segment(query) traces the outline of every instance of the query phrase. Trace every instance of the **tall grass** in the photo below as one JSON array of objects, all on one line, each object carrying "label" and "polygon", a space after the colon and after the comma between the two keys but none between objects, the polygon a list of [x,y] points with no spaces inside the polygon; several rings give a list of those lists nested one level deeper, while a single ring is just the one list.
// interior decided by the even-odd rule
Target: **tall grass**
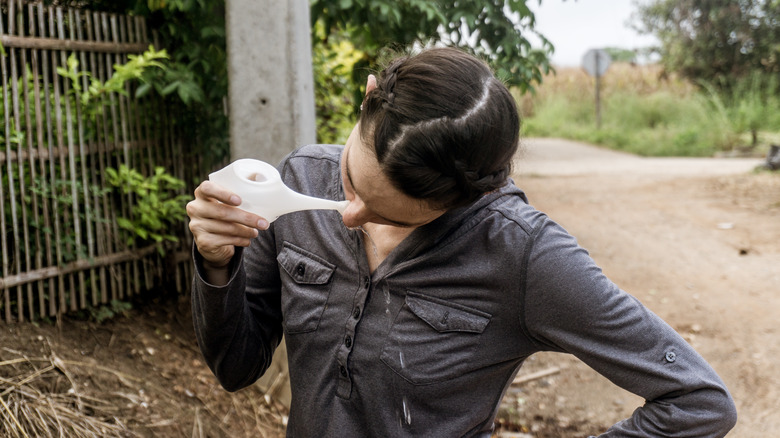
[{"label": "tall grass", "polygon": [[[722,98],[711,88],[711,92],[701,92],[701,88],[672,76],[665,75],[658,66],[640,66],[623,63],[614,63],[601,80],[601,127],[597,129],[595,110],[595,80],[579,68],[559,69],[557,74],[548,75],[535,93],[518,96],[523,118],[523,136],[560,137],[584,141],[646,156],[709,156],[719,151],[730,150],[752,142],[745,140],[745,133],[757,125],[743,122],[738,110],[758,120],[757,114],[768,114],[760,120],[761,125],[780,132],[780,123],[776,124],[773,118],[780,119],[780,112],[772,108],[773,102],[756,110],[757,100]],[[743,90],[739,96],[748,94]]]}]

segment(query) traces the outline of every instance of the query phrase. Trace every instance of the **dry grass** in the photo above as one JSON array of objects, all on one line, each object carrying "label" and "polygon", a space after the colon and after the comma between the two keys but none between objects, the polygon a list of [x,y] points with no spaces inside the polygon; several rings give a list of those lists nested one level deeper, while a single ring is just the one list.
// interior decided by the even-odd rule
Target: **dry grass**
[{"label": "dry grass", "polygon": [[[175,382],[170,385],[159,384],[160,376],[149,375],[142,379],[143,372],[132,375],[119,371],[106,362],[98,362],[91,358],[83,360],[71,360],[53,351],[60,346],[50,344],[45,337],[46,352],[33,357],[24,352],[6,347],[0,348],[0,438],[61,437],[73,438],[210,437],[257,437],[278,438],[283,436],[286,422],[286,410],[255,385],[235,393],[229,393],[219,388],[212,379],[197,378],[201,373],[179,368],[178,375],[191,382],[192,391],[180,387]],[[162,371],[167,375],[174,371]],[[173,362],[167,365],[178,366]]]},{"label": "dry grass", "polygon": [[[605,99],[614,94],[623,93],[639,96],[649,96],[656,93],[670,93],[681,98],[689,97],[695,94],[696,88],[693,84],[680,78],[676,75],[665,73],[659,65],[638,65],[627,63],[613,63],[601,80],[601,95]],[[523,118],[533,116],[535,103],[543,100],[551,96],[566,96],[570,98],[592,100],[595,90],[595,78],[589,75],[582,68],[559,68],[556,72],[545,75],[542,84],[536,88],[536,93],[516,96],[521,105]]]},{"label": "dry grass", "polygon": [[656,65],[634,65],[626,63],[614,63],[600,80],[600,123],[596,114],[595,79],[579,68],[565,68],[547,76],[534,94],[518,96],[524,121],[523,134],[528,136],[559,137],[583,141],[646,156],[710,156],[717,151],[732,149],[734,141],[728,122],[718,118],[725,115],[712,110],[711,104],[694,85],[673,75],[667,75]]},{"label": "dry grass", "polygon": [[[4,377],[0,377],[0,436],[12,438],[45,437],[69,437],[78,438],[123,437],[132,436],[116,416],[118,408],[107,401],[89,395],[82,392],[72,376],[71,367],[95,367],[87,363],[66,361],[53,354],[48,357],[29,358],[20,352],[4,348],[4,352],[13,354],[20,357],[0,362],[0,368]],[[106,369],[102,372],[113,372],[118,378],[131,379],[114,371]]]}]

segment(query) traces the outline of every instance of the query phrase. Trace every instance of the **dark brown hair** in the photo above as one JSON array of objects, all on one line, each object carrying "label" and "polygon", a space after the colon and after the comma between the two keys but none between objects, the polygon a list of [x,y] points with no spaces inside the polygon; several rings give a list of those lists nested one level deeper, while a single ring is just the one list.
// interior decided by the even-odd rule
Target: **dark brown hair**
[{"label": "dark brown hair", "polygon": [[378,76],[376,89],[368,93],[363,103],[360,119],[360,135],[365,145],[372,146],[383,171],[398,190],[410,196],[424,201],[434,208],[448,209],[469,204],[484,194],[505,184],[511,170],[511,163],[518,146],[520,122],[514,99],[506,88],[483,62],[464,52],[453,48],[435,48],[426,50],[416,55],[395,59]]}]

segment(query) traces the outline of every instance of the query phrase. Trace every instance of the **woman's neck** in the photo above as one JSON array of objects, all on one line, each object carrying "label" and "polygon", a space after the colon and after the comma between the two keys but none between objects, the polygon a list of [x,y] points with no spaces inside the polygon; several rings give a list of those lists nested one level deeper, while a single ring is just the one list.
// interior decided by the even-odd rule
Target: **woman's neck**
[{"label": "woman's neck", "polygon": [[406,237],[407,237],[417,228],[407,227],[398,227],[396,226],[367,223],[362,226],[364,246],[371,273],[373,273],[378,267]]}]

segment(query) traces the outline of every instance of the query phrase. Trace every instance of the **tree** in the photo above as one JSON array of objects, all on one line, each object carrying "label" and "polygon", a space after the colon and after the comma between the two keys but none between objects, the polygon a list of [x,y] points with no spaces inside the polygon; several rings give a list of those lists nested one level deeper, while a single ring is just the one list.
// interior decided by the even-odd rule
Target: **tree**
[{"label": "tree", "polygon": [[658,50],[665,68],[697,81],[710,81],[726,88],[732,88],[737,81],[755,72],[777,75],[780,71],[780,0],[654,0],[644,4],[638,4],[638,13],[634,16],[636,29],[643,33],[655,35],[661,43]]},{"label": "tree", "polygon": [[[531,0],[459,0],[446,2],[442,0],[311,0],[313,55],[316,87],[315,96],[319,141],[339,143],[346,139],[362,99],[367,75],[377,68],[385,48],[402,52],[410,48],[441,43],[461,47],[489,62],[498,77],[508,85],[517,87],[523,91],[532,90],[551,69],[549,57],[554,48],[546,38],[534,30],[535,18],[527,3]],[[528,38],[533,36],[540,41],[540,48],[534,48]]]},{"label": "tree", "polygon": [[[453,1],[433,0],[311,0],[311,15],[314,26],[320,25],[323,33],[314,35],[314,46],[320,46],[334,36],[347,38],[366,55],[358,67],[374,66],[381,48],[391,45],[407,48],[417,44],[425,45],[441,42],[464,48],[490,62],[498,76],[508,84],[526,90],[541,82],[542,76],[550,70],[548,54],[554,50],[552,44],[534,29],[535,20],[533,12],[527,6],[528,0],[489,0],[475,1],[463,0]],[[532,35],[538,38],[542,47],[535,49],[527,37]],[[368,72],[362,72],[364,78]]]}]

